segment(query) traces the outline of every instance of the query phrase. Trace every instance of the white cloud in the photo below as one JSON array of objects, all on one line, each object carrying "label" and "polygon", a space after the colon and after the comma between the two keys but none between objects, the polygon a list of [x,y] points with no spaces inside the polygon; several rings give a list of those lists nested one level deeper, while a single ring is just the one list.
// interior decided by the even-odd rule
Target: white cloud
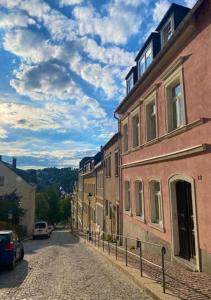
[{"label": "white cloud", "polygon": [[90,6],[76,7],[74,8],[73,12],[78,24],[79,32],[81,36],[85,35],[90,34],[98,35],[101,39],[103,44],[104,43],[125,44],[130,36],[137,33],[142,20],[137,14],[126,7],[121,5],[111,5],[107,7],[107,16],[102,16],[94,10],[94,8]]},{"label": "white cloud", "polygon": [[8,133],[4,128],[0,127],[0,139],[6,138]]},{"label": "white cloud", "polygon": [[185,1],[185,5],[191,8],[194,6],[197,1],[198,0],[185,0],[184,3]]},{"label": "white cloud", "polygon": [[84,0],[60,0],[60,5],[63,6],[69,6],[81,4]]},{"label": "white cloud", "polygon": [[153,13],[153,19],[155,22],[159,22],[164,16],[166,12],[170,6],[170,2],[167,0],[158,0],[160,1],[156,2],[155,7]]},{"label": "white cloud", "polygon": [[23,14],[19,12],[6,13],[0,12],[0,27],[5,29],[9,29],[17,27],[26,27],[29,25],[35,24],[35,21],[31,18],[30,18]]},{"label": "white cloud", "polygon": [[87,38],[82,39],[84,47],[84,51],[88,53],[89,57],[94,60],[98,60],[103,63],[106,64],[127,67],[133,64],[134,58],[134,54],[130,52],[128,52],[118,47],[107,47],[99,46],[96,42],[95,40]]},{"label": "white cloud", "polygon": [[3,45],[6,50],[26,60],[30,60],[32,62],[36,63],[46,61],[50,59],[55,58],[59,55],[60,47],[55,45],[51,45],[48,40],[45,39],[40,33],[32,31],[28,29],[18,29],[16,30],[7,32],[4,37]]},{"label": "white cloud", "polygon": [[89,63],[82,60],[80,56],[75,56],[71,61],[70,63],[71,69],[75,72],[83,79],[91,84],[97,88],[101,88],[104,91],[108,98],[110,98],[114,97],[118,89],[115,80],[115,76],[116,69],[111,67],[112,66],[104,66],[104,67],[99,64],[95,63]]}]

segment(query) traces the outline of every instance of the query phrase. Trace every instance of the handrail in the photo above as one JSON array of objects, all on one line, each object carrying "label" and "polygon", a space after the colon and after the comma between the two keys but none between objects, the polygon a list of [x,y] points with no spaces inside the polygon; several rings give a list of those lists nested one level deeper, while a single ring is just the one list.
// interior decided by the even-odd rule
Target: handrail
[{"label": "handrail", "polygon": [[[125,252],[125,263],[127,267],[128,265],[128,254],[129,254],[137,258],[139,258],[140,266],[140,275],[143,276],[143,267],[142,263],[143,261],[151,265],[160,269],[162,273],[162,279],[163,293],[165,293],[165,259],[164,259],[166,252],[166,248],[162,245],[157,244],[149,242],[146,242],[141,240],[126,236],[114,234],[109,234],[103,231],[99,232],[93,231],[90,232],[88,231],[81,232],[85,235],[85,239],[90,242],[96,247],[100,248],[100,240],[102,239],[102,246],[103,252],[105,249],[105,243],[106,239],[105,237],[107,234],[107,248],[109,256],[111,253],[111,248],[115,248],[115,251],[116,261],[118,257],[118,249],[124,252]],[[147,244],[153,246],[159,247],[161,251],[161,265],[159,265],[143,257],[142,250],[142,244]],[[140,243],[139,248],[140,246],[140,250],[139,255],[130,251],[128,251],[128,239],[133,240]],[[117,240],[118,238],[122,238],[125,242],[125,248],[117,246]],[[115,245],[113,245],[111,241],[108,238],[108,236],[113,238],[114,236],[115,238]],[[98,243],[96,239],[98,235]],[[101,235],[101,239],[100,238]]]}]

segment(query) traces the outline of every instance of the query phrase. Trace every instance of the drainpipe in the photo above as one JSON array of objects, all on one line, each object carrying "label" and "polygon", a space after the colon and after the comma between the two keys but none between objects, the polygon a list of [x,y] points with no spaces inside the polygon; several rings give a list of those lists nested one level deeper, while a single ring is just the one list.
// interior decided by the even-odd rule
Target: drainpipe
[{"label": "drainpipe", "polygon": [[[118,122],[118,138],[119,156],[119,232],[120,230],[119,234],[122,235],[123,235],[123,209],[122,192],[121,186],[122,176],[122,171],[121,167],[122,163],[122,159],[121,152],[122,154],[121,143],[121,134],[120,119],[116,116],[116,112],[114,112],[114,117]],[[121,242],[121,239],[120,240]]]}]

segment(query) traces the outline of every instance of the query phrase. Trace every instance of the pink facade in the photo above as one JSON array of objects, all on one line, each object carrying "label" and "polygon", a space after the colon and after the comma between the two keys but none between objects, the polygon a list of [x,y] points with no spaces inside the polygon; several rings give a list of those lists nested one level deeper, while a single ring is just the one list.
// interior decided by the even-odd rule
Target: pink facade
[{"label": "pink facade", "polygon": [[[194,254],[188,261],[198,270],[210,271],[211,263],[211,148],[211,33],[211,6],[210,1],[199,1],[202,3],[187,17],[188,21],[175,33],[162,55],[155,61],[153,66],[146,76],[136,84],[134,90],[122,104],[117,109],[120,119],[120,125],[122,137],[121,164],[121,193],[123,216],[123,231],[124,235],[163,243],[167,246],[169,255],[173,258],[180,257],[182,239],[178,235],[180,223],[178,218],[179,210],[178,201],[185,195],[178,187],[177,182],[189,183],[183,186],[189,190],[191,206],[191,216],[189,221],[193,222],[191,239]],[[183,117],[183,124],[172,130],[168,130],[168,123],[172,113],[168,111],[167,96],[169,85],[176,80],[180,80],[182,89]],[[150,98],[155,100],[156,114],[156,130],[157,134],[155,138],[147,141],[147,102]],[[132,144],[132,124],[133,110],[139,115],[139,145],[134,148]],[[141,217],[137,217],[136,206],[137,206],[135,184],[138,179],[142,182],[143,212]],[[150,186],[151,179],[159,183],[159,207],[155,207],[153,213],[152,200],[152,194]],[[125,181],[130,182],[130,207],[125,209]],[[124,124],[128,125],[128,151],[124,151]],[[152,220],[152,214],[161,214],[161,221],[154,224]]]}]

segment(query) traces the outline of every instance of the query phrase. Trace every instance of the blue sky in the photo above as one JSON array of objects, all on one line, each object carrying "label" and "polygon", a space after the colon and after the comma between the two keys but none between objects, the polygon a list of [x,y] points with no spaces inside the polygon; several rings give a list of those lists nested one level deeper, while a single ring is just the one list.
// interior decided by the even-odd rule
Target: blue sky
[{"label": "blue sky", "polygon": [[[113,115],[114,109],[123,98],[125,94],[125,86],[124,77],[133,64],[134,58],[149,34],[157,25],[173,0],[89,0],[0,0],[0,154],[9,162],[12,156],[17,156],[19,167],[27,168],[31,167],[38,168],[53,166],[60,167],[77,166],[79,161],[83,156],[95,154],[99,149],[117,130],[117,125]],[[195,4],[196,0],[177,0],[176,3],[191,7]]]}]

